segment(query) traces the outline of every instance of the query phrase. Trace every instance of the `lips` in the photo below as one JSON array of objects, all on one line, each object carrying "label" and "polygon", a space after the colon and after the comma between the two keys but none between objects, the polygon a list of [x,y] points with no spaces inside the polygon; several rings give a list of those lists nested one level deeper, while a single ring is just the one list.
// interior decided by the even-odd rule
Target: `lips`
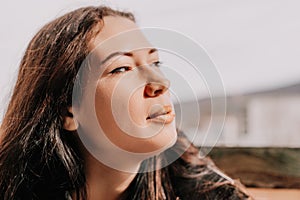
[{"label": "lips", "polygon": [[170,123],[174,120],[175,116],[175,115],[172,111],[172,106],[169,105],[161,107],[161,106],[152,109],[152,111],[146,119],[147,120],[154,122],[163,123]]}]

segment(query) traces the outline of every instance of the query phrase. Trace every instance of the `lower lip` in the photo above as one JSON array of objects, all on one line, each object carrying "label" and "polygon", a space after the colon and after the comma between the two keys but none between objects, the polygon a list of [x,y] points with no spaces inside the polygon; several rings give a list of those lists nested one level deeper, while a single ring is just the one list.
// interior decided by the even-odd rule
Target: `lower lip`
[{"label": "lower lip", "polygon": [[152,122],[163,123],[167,124],[171,123],[174,119],[175,118],[175,114],[171,113],[167,113],[169,114],[160,115],[156,117],[149,119],[147,120],[150,120]]}]

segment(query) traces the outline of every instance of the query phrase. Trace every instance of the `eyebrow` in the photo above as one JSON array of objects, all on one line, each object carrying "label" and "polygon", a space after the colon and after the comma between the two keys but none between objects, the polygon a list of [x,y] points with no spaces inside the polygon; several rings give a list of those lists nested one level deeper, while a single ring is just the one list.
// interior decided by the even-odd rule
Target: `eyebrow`
[{"label": "eyebrow", "polygon": [[[122,56],[127,56],[132,57],[133,55],[134,54],[130,52],[126,52],[119,51],[112,53],[104,59],[101,63],[101,65],[103,64],[114,57],[117,56],[121,55]],[[148,54],[151,54],[158,51],[156,48],[151,48],[148,52]]]}]

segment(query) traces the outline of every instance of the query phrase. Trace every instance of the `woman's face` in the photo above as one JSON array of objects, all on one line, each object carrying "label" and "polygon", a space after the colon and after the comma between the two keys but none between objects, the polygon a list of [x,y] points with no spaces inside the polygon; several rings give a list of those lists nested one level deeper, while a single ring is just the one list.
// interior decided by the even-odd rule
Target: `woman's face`
[{"label": "woman's face", "polygon": [[[176,140],[177,136],[175,124],[175,115],[168,88],[170,83],[164,76],[159,68],[159,56],[157,50],[151,46],[134,22],[126,18],[109,16],[104,18],[104,26],[91,44],[93,55],[97,57],[101,62],[100,70],[101,72],[96,82],[94,99],[95,101],[95,109],[97,121],[106,137],[116,146],[126,151],[138,153],[160,152],[173,145]],[[88,126],[84,126],[88,129]]]}]

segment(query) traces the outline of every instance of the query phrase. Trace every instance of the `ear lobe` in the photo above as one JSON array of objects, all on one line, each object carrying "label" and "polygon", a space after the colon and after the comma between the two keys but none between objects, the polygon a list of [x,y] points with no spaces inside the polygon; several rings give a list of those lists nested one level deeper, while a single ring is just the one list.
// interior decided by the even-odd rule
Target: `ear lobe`
[{"label": "ear lobe", "polygon": [[65,117],[64,115],[64,122],[63,127],[64,129],[69,131],[73,131],[77,130],[79,126],[78,122],[74,117],[72,110],[72,109],[70,106],[68,109],[68,113]]}]

